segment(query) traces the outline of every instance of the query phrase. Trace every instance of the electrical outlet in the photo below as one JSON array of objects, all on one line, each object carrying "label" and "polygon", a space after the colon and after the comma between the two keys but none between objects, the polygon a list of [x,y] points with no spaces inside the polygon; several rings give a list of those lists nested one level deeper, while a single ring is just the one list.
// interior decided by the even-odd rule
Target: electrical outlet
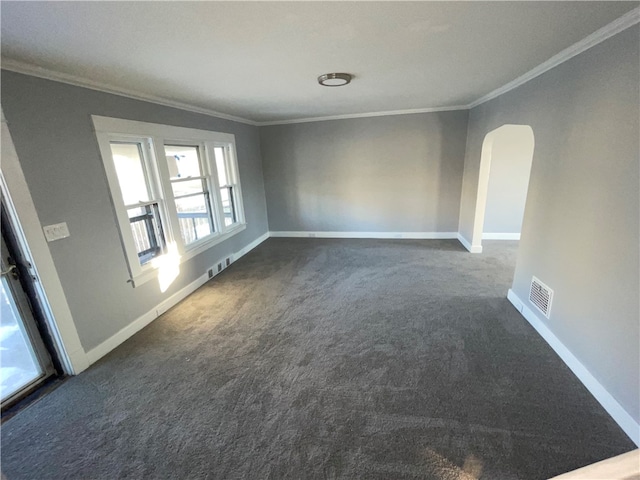
[{"label": "electrical outlet", "polygon": [[222,263],[218,263],[218,272],[221,272],[222,268]]},{"label": "electrical outlet", "polygon": [[60,239],[66,238],[70,236],[70,234],[66,222],[61,222],[63,223],[54,224],[43,227],[44,234],[48,242],[51,242]]},{"label": "electrical outlet", "polygon": [[213,270],[211,267],[208,271],[208,277],[209,279],[213,278],[214,274],[213,276]]},{"label": "electrical outlet", "polygon": [[227,258],[226,259],[226,266],[228,267],[230,265],[231,261],[229,257]]}]

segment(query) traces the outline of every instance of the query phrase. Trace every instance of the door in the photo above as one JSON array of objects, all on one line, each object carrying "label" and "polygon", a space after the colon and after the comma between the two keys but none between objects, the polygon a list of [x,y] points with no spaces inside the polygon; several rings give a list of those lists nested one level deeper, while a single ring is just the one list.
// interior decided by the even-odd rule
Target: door
[{"label": "door", "polygon": [[1,406],[3,411],[10,406],[34,390],[49,378],[57,373],[52,356],[43,339],[42,323],[38,323],[39,312],[37,300],[28,292],[33,292],[33,286],[28,284],[33,281],[29,267],[25,262],[14,236],[2,204],[1,279],[0,304],[0,386]]}]

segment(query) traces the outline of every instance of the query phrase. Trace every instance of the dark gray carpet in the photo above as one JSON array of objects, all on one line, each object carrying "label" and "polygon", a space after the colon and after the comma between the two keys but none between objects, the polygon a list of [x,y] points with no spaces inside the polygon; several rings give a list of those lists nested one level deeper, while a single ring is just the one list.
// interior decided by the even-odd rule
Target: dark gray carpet
[{"label": "dark gray carpet", "polygon": [[455,241],[270,239],[81,375],[70,380],[2,426],[2,470],[8,479],[106,479],[131,478],[210,479],[543,479],[636,448],[562,362],[505,299],[515,264],[516,243],[489,243],[483,255],[470,255]]}]

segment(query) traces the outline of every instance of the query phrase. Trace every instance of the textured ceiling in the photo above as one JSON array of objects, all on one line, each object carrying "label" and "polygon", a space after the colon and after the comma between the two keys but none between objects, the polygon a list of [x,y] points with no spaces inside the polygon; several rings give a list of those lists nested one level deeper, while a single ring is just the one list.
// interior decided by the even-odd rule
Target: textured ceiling
[{"label": "textured ceiling", "polygon": [[[273,121],[325,116],[466,105],[509,82],[637,6],[638,2],[215,2],[5,2],[0,2],[2,59],[16,60],[126,91],[155,96],[256,121]],[[319,74],[340,71],[355,74],[352,84],[341,88],[320,87],[315,80]]]}]

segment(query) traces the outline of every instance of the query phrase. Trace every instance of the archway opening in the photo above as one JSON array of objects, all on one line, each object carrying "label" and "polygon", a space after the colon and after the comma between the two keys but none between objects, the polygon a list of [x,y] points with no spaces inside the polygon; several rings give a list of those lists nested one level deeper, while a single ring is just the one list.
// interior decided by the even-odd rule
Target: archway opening
[{"label": "archway opening", "polygon": [[519,240],[523,221],[535,143],[534,133],[529,125],[516,125],[506,124],[487,134],[483,142],[481,157],[472,243],[472,252],[482,252],[482,239],[501,240]]}]

